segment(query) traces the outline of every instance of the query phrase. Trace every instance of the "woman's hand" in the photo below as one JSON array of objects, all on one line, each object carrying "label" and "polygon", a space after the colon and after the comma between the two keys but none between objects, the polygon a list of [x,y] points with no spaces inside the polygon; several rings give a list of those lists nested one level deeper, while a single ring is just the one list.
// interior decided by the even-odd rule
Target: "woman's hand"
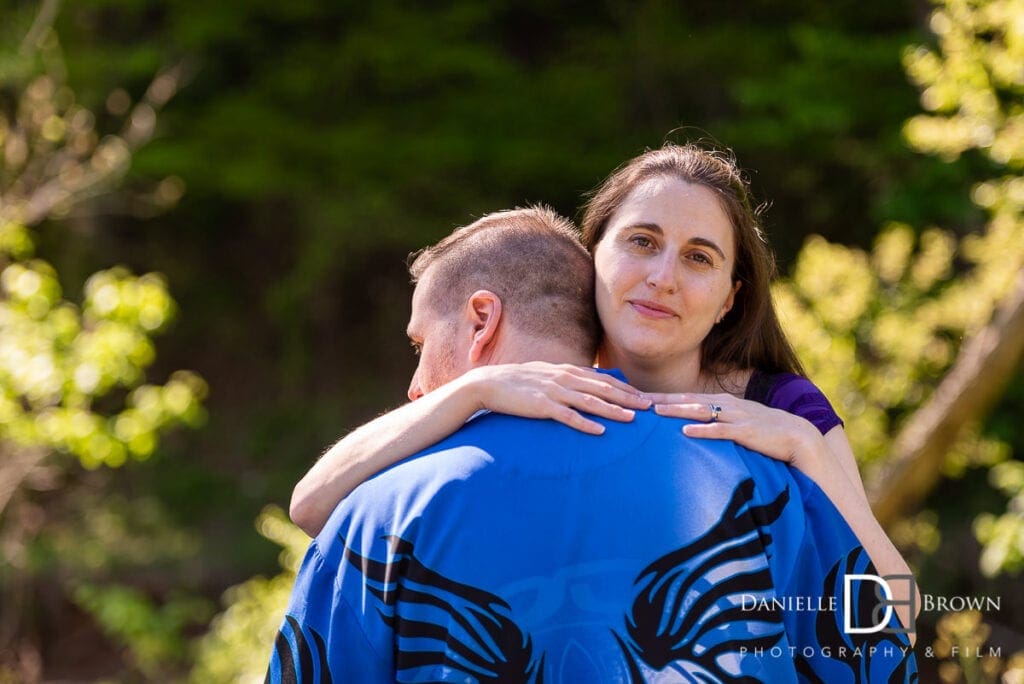
[{"label": "woman's hand", "polygon": [[475,386],[475,394],[481,407],[499,413],[531,418],[549,418],[589,434],[602,434],[605,428],[599,423],[584,416],[583,413],[621,422],[632,421],[636,409],[644,410],[652,404],[639,390],[612,376],[589,368],[565,364],[554,364],[543,362],[529,363],[486,366],[474,369],[465,376],[466,382]]},{"label": "woman's hand", "polygon": [[701,421],[683,427],[684,434],[695,438],[732,440],[745,447],[790,464],[816,481],[833,465],[826,462],[832,454],[820,432],[809,421],[793,414],[749,400],[741,399],[729,394],[647,394],[655,404],[655,411],[660,415]]}]

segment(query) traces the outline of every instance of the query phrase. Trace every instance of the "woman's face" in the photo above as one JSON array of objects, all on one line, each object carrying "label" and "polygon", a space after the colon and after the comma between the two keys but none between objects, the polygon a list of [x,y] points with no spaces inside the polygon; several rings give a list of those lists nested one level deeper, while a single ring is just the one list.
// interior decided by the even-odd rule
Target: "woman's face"
[{"label": "woman's face", "polygon": [[611,218],[595,252],[597,310],[605,332],[603,351],[614,364],[629,360],[656,364],[686,359],[699,362],[700,346],[714,324],[731,308],[738,286],[732,278],[735,256],[734,229],[714,193],[704,186],[665,176],[648,179],[635,188]]}]

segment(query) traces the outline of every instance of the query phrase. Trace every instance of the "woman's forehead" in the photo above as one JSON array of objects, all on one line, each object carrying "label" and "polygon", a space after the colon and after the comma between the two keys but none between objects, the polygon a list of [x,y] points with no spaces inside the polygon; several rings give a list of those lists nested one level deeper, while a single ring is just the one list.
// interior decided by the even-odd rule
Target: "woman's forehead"
[{"label": "woman's forehead", "polygon": [[669,176],[658,176],[642,181],[629,193],[611,219],[612,224],[632,223],[636,221],[662,223],[691,222],[699,219],[702,224],[731,231],[731,223],[717,195],[704,185]]}]

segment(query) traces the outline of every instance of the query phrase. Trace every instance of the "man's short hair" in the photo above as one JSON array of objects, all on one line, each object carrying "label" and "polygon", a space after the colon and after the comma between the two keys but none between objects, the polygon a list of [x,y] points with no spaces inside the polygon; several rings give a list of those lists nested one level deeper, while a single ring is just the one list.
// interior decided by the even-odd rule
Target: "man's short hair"
[{"label": "man's short hair", "polygon": [[544,205],[487,214],[472,224],[460,228],[436,244],[411,255],[410,273],[414,282],[418,282],[429,268],[434,273],[428,298],[437,313],[446,316],[465,303],[473,292],[484,289],[495,293],[502,301],[504,314],[517,328],[525,333],[559,341],[595,356],[599,329],[594,300],[594,271],[592,259],[580,242],[579,234],[571,222]]}]

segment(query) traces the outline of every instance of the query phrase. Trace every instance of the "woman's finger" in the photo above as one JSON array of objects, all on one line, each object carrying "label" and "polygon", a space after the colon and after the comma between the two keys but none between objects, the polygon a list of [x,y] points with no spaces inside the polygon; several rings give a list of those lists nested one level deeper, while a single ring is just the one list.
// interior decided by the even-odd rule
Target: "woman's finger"
[{"label": "woman's finger", "polygon": [[637,409],[645,409],[652,405],[650,401],[638,394],[609,383],[604,382],[603,378],[578,378],[576,383],[570,388],[579,392],[589,394],[622,407]]},{"label": "woman's finger", "polygon": [[588,434],[597,435],[603,434],[605,430],[604,426],[597,422],[586,418],[575,410],[567,406],[558,404],[554,404],[553,409],[549,415],[550,418],[566,425],[569,427]]},{"label": "woman's finger", "polygon": [[576,392],[566,389],[563,394],[555,399],[566,405],[589,414],[621,422],[628,422],[633,420],[636,413],[615,403],[606,401],[597,396],[584,392]]},{"label": "woman's finger", "polygon": [[622,391],[622,392],[636,396],[644,395],[641,391],[628,383],[621,380],[612,375],[606,373],[602,373],[594,369],[572,366],[570,371],[579,376],[590,380],[594,380]]},{"label": "woman's finger", "polygon": [[728,424],[722,423],[692,423],[684,426],[682,432],[689,437],[704,439],[735,439],[734,428]]},{"label": "woman's finger", "polygon": [[646,393],[642,395],[656,405],[665,404],[688,404],[699,403],[698,395],[683,393]]},{"label": "woman's finger", "polygon": [[652,400],[656,404],[702,404],[706,405],[712,403],[720,405],[735,405],[738,403],[744,403],[748,400],[740,400],[730,394],[724,393],[648,393],[644,395]]},{"label": "woman's finger", "polygon": [[[686,403],[682,404],[659,404],[655,405],[655,412],[659,415],[670,417],[681,418],[706,422],[710,419],[711,410],[708,404],[699,404]],[[720,411],[719,416],[721,422],[724,411]]]},{"label": "woman's finger", "polygon": [[689,424],[683,427],[683,433],[690,437],[702,439],[730,439],[740,445],[758,452],[768,457],[787,463],[792,464],[793,460],[793,453],[786,448],[785,444],[756,431],[751,425],[722,423],[699,423]]}]

